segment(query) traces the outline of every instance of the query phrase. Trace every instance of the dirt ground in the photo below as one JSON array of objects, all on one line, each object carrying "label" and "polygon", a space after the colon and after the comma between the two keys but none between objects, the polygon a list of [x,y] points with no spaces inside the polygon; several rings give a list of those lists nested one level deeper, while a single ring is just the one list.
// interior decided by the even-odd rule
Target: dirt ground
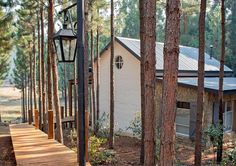
[{"label": "dirt ground", "polygon": [[9,133],[9,128],[8,126],[4,124],[0,124],[0,166],[16,166],[16,164],[14,152],[12,144],[11,137]]}]

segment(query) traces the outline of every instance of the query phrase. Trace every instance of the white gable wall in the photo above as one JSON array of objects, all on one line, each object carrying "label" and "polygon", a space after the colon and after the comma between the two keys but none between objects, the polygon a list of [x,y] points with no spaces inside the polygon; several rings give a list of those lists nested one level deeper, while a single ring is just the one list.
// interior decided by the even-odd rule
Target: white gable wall
[{"label": "white gable wall", "polygon": [[[115,101],[114,105],[115,109],[115,130],[121,129],[126,130],[130,123],[134,118],[136,113],[141,111],[141,100],[140,77],[140,63],[138,59],[137,59],[118,43],[115,41],[115,57],[119,55],[122,56],[124,63],[122,69],[118,69],[114,64],[114,84],[115,92],[114,90]],[[100,59],[100,117],[104,112],[109,114],[110,108],[110,48],[104,52]],[[95,74],[96,72],[96,63],[95,65]],[[96,84],[96,77],[95,82]]]}]

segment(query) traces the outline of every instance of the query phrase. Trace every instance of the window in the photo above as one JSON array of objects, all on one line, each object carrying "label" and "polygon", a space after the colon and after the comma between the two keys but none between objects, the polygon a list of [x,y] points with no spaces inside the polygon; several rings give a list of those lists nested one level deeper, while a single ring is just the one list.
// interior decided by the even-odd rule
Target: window
[{"label": "window", "polygon": [[115,59],[115,64],[117,68],[117,69],[121,69],[123,66],[123,62],[124,64],[123,59],[121,56],[117,56]]},{"label": "window", "polygon": [[190,103],[188,102],[177,102],[176,123],[176,132],[177,134],[185,136],[189,136],[190,124]]},{"label": "window", "polygon": [[223,115],[223,121],[224,121],[223,123],[224,127],[224,131],[227,132],[233,131],[232,130],[232,125],[233,119],[232,121],[233,117],[232,106],[232,102],[230,101],[226,102],[225,103],[225,111]]},{"label": "window", "polygon": [[181,108],[190,109],[190,103],[188,102],[177,102],[177,108]]}]

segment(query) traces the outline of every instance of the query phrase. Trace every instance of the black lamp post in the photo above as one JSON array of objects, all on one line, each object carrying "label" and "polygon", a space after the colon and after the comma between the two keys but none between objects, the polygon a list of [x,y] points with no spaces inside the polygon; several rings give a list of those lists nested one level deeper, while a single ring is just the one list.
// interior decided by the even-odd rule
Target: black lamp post
[{"label": "black lamp post", "polygon": [[85,60],[85,56],[86,56],[84,52],[85,39],[84,37],[85,33],[84,28],[84,0],[77,0],[77,51],[77,67],[78,73],[77,71],[78,85],[78,122],[77,133],[79,133],[79,136],[77,140],[77,148],[79,152],[78,155],[79,162],[79,166],[85,166],[86,162],[85,157],[85,89],[88,85],[85,84],[85,68],[84,64]]},{"label": "black lamp post", "polygon": [[[77,3],[74,4],[61,11],[60,13],[64,13],[64,23],[63,28],[59,32],[55,34],[54,39],[54,43],[59,62],[74,62],[76,53],[77,55],[77,67],[78,73],[77,71],[78,87],[78,110],[77,117],[78,115],[77,140],[77,153],[78,165],[80,166],[84,166],[86,165],[85,154],[85,94],[85,89],[88,85],[85,84],[85,65],[84,67],[85,58],[84,47],[85,43],[84,34],[85,34],[84,29],[84,0],[77,0]],[[76,6],[77,4],[77,31],[76,36],[72,29],[67,29],[67,27],[65,23],[68,19],[67,14],[68,9],[72,8],[72,7]]]}]

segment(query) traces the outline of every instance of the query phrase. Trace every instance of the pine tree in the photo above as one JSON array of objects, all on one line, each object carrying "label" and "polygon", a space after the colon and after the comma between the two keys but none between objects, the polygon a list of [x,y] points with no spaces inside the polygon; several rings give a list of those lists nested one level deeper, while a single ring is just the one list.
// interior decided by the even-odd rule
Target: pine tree
[{"label": "pine tree", "polygon": [[200,14],[199,21],[199,49],[198,68],[198,88],[197,107],[197,118],[196,123],[195,150],[195,164],[196,166],[201,165],[202,157],[201,152],[202,154],[202,148],[201,150],[202,144],[201,146],[202,134],[202,128],[203,108],[203,103],[204,89],[204,85],[205,65],[205,24],[206,4],[206,0],[201,0]]},{"label": "pine tree", "polygon": [[[156,137],[155,132],[156,125],[155,104],[155,89],[156,79],[155,75],[156,71],[156,57],[155,53],[156,41],[156,0],[140,0],[140,37],[141,41],[140,45],[141,51],[141,91],[142,99],[145,99],[141,105],[142,112],[142,116],[144,119],[142,119],[142,127],[144,131],[143,139],[144,161],[144,165],[155,165],[156,161],[155,160],[155,142]],[[142,157],[141,160],[142,163]],[[143,121],[144,120],[144,124]]]},{"label": "pine tree", "polygon": [[175,155],[175,127],[176,105],[176,96],[177,88],[178,68],[179,50],[180,32],[180,0],[167,0],[166,9],[166,21],[165,32],[164,55],[164,75],[163,80],[162,99],[163,105],[162,103],[161,116],[161,127],[160,160],[160,166],[174,165]]}]

